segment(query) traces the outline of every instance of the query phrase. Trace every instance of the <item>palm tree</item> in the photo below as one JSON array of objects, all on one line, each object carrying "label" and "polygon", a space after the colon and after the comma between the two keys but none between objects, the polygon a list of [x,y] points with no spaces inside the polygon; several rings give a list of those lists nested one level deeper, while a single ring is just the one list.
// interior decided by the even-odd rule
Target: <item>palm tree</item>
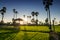
[{"label": "palm tree", "polygon": [[46,18],[45,21],[46,25],[48,25],[48,18]]},{"label": "palm tree", "polygon": [[[27,22],[30,21],[31,18],[31,16],[27,16],[27,20],[28,20]],[[29,19],[29,20],[28,19]]]},{"label": "palm tree", "polygon": [[53,0],[43,0],[43,4],[45,5],[45,10],[46,10],[48,14],[47,15],[49,16],[47,16],[49,24],[49,28],[51,32],[52,29],[51,26],[51,22],[50,11],[50,7],[48,6],[52,5]]},{"label": "palm tree", "polygon": [[22,16],[25,18],[25,15]]},{"label": "palm tree", "polygon": [[16,10],[15,14],[16,12],[16,18],[17,20],[17,16],[18,12]]},{"label": "palm tree", "polygon": [[17,14],[19,13],[15,10],[17,9],[13,9],[14,15],[14,17],[12,17],[17,19]]},{"label": "palm tree", "polygon": [[53,28],[55,32],[54,22],[55,23],[56,18],[54,18],[53,21]]},{"label": "palm tree", "polygon": [[[25,19],[25,14],[24,16],[23,14],[24,19]],[[25,22],[25,20],[23,22],[24,24]]]},{"label": "palm tree", "polygon": [[35,13],[36,17],[36,26],[38,23],[38,17],[39,13],[37,12]]},{"label": "palm tree", "polygon": [[2,17],[1,23],[2,22],[3,24],[4,20],[3,22],[4,14],[5,12],[6,14],[6,7],[4,7],[0,10]]},{"label": "palm tree", "polygon": [[17,9],[13,9],[14,14],[13,18],[15,18],[15,10]]},{"label": "palm tree", "polygon": [[28,21],[29,16],[27,16],[27,25],[28,23],[29,19]]},{"label": "palm tree", "polygon": [[34,11],[31,13],[33,17],[31,21],[33,24],[34,22],[34,18],[35,12]]},{"label": "palm tree", "polygon": [[35,11],[34,13],[34,11],[30,14],[32,14],[34,20]]},{"label": "palm tree", "polygon": [[34,25],[35,23],[35,21],[32,17],[31,21]]}]

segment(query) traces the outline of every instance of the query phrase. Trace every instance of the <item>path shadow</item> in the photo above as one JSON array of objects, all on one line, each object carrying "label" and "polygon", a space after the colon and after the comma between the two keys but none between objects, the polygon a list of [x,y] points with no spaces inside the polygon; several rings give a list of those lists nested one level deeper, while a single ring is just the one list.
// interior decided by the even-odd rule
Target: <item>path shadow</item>
[{"label": "path shadow", "polygon": [[49,33],[49,40],[59,40],[59,36],[57,32],[53,32],[53,31]]}]

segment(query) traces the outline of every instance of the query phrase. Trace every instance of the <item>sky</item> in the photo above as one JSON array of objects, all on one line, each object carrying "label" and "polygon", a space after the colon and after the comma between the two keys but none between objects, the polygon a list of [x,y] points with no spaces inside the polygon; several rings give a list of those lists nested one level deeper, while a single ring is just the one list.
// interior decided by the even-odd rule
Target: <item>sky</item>
[{"label": "sky", "polygon": [[[9,22],[12,21],[13,15],[14,15],[13,11],[14,7],[18,12],[17,18],[18,17],[19,18],[23,18],[23,15],[30,16],[31,16],[31,13],[32,11],[39,12],[39,13],[38,17],[39,21],[45,22],[44,21],[47,17],[47,13],[44,8],[43,1],[44,0],[0,0],[0,9],[2,9],[2,7],[6,7],[7,8],[6,12],[4,16],[4,20],[5,22]],[[60,0],[54,0],[53,3],[54,4],[50,6],[51,18],[52,21],[55,17],[57,21],[60,21]],[[1,13],[0,15],[0,22],[1,20]]]}]

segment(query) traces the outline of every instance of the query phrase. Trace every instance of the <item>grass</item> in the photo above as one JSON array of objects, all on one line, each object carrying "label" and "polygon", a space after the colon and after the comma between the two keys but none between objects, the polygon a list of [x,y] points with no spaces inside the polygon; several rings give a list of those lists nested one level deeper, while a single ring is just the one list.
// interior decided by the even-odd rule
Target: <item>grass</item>
[{"label": "grass", "polygon": [[[20,26],[18,29],[18,26],[16,31],[16,28],[8,26],[9,27],[4,28],[0,28],[0,40],[49,40],[49,32],[48,34],[49,30],[49,27],[45,26]],[[60,32],[60,26],[55,26],[55,30],[56,32]]]}]

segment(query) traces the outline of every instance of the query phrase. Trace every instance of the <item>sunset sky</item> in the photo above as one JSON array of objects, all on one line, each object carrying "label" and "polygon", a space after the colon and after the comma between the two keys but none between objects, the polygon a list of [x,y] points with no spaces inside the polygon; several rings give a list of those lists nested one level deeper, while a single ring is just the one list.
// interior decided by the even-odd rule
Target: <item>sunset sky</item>
[{"label": "sunset sky", "polygon": [[[13,11],[14,7],[18,12],[18,18],[23,18],[23,15],[30,16],[32,11],[39,12],[39,13],[38,17],[39,21],[43,21],[44,23],[45,18],[46,20],[47,14],[44,8],[43,1],[44,0],[0,0],[0,8],[1,10],[4,5],[7,9],[7,12],[5,14],[4,21],[6,22],[10,22],[12,20],[14,12],[13,14]],[[54,0],[53,3],[53,4],[50,8],[51,12],[51,16],[52,20],[54,18],[56,18],[57,22],[58,21],[60,20],[60,0]],[[1,20],[1,13],[0,15],[0,22]]]}]

